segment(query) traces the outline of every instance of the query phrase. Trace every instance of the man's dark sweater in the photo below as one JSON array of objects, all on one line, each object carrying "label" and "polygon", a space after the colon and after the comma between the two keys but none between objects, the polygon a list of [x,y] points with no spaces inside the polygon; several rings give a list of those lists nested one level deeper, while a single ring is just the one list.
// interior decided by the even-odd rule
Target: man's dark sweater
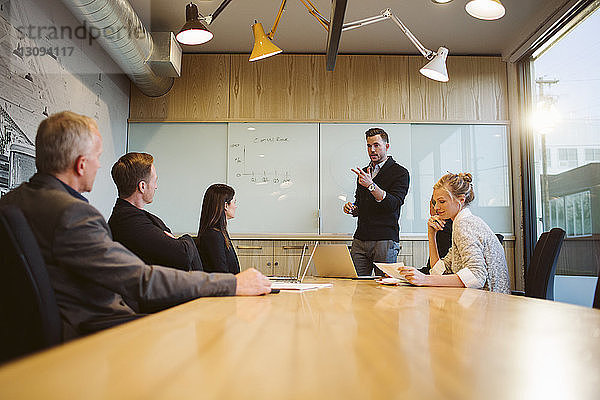
[{"label": "man's dark sweater", "polygon": [[183,270],[202,270],[202,266],[196,246],[190,235],[184,235],[176,240],[164,233],[166,232],[172,233],[160,218],[144,210],[138,208],[125,200],[118,198],[114,207],[108,223],[111,229],[114,240],[122,244],[148,264],[162,265]]},{"label": "man's dark sweater", "polygon": [[[358,217],[358,224],[354,238],[364,241],[393,240],[399,242],[399,229],[398,222],[400,215],[400,211],[409,187],[409,170],[396,163],[390,155],[373,180],[376,185],[386,192],[385,198],[381,202],[377,202],[374,197],[368,189],[357,183],[354,205],[358,208],[352,214]],[[367,167],[362,169],[367,172]]]}]

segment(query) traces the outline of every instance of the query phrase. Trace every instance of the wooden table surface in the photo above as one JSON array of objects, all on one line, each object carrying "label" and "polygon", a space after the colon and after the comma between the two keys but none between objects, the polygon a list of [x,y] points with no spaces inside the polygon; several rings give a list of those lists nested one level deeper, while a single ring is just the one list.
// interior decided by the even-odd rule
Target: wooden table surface
[{"label": "wooden table surface", "polygon": [[383,287],[371,281],[328,280],[334,282],[333,288],[301,293],[286,292],[262,297],[207,298],[198,300],[3,366],[0,370],[0,399],[59,399],[181,399],[188,398],[243,399],[439,399],[600,399],[600,311],[571,305],[465,289],[400,287]]}]

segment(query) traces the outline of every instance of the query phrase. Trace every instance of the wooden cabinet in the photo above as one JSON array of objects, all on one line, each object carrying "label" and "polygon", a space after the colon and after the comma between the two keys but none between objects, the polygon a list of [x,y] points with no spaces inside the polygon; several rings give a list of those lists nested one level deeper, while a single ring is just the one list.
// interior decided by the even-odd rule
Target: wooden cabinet
[{"label": "wooden cabinet", "polygon": [[268,276],[273,274],[273,241],[249,240],[233,240],[233,241],[240,265],[242,271],[249,268],[254,268]]},{"label": "wooden cabinet", "polygon": [[[250,268],[255,268],[266,275],[271,276],[288,276],[295,277],[297,276],[304,244],[308,245],[303,262],[303,269],[309,259],[315,240],[254,240],[238,239],[233,241],[240,264],[241,271]],[[321,244],[336,243],[342,243],[351,244],[351,242],[345,241],[320,241]],[[314,268],[311,264],[306,276],[314,276]]]},{"label": "wooden cabinet", "polygon": [[[303,247],[305,243],[309,245],[303,261],[303,269],[307,264],[315,240],[291,240],[269,239],[260,240],[242,239],[232,240],[240,263],[241,271],[253,267],[268,276],[284,276],[297,277]],[[426,264],[428,257],[428,243],[426,239],[409,238],[400,242],[401,249],[397,259],[406,265],[420,268]],[[504,244],[512,285],[514,288],[514,241],[505,239]],[[338,244],[343,243],[351,247],[352,240],[319,240],[319,244]],[[309,266],[306,276],[315,276],[314,263]]]}]

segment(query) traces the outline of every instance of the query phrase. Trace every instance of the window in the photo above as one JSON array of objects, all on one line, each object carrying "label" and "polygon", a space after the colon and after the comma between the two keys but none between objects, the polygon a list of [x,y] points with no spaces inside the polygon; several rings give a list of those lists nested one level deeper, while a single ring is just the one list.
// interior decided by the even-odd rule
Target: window
[{"label": "window", "polygon": [[591,210],[590,191],[583,192],[565,196],[566,214],[566,233],[568,237],[574,237],[578,236],[591,235],[592,231],[591,222]]},{"label": "window", "polygon": [[[593,50],[600,48],[600,13],[597,8],[588,8],[569,28],[562,30],[542,48],[531,57],[529,66],[533,109],[534,167],[535,203],[538,235],[555,227],[563,228],[566,233],[557,268],[557,274],[597,276],[599,269],[600,249],[600,95],[600,69],[588,67],[600,64],[600,52]],[[598,7],[599,1],[590,7]]]},{"label": "window", "polygon": [[585,161],[587,162],[591,162],[600,161],[600,148],[586,148],[585,151]]},{"label": "window", "polygon": [[564,197],[557,197],[559,198],[554,198],[550,200],[550,225],[561,228],[566,231],[565,212],[565,208]]},{"label": "window", "polygon": [[575,148],[559,148],[558,153],[559,167],[570,167],[568,168],[577,167],[578,164],[577,149]]}]

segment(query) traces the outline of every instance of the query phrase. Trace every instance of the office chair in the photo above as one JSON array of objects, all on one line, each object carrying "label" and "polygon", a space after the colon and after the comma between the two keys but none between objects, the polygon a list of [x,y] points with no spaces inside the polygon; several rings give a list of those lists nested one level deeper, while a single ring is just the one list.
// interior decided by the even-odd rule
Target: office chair
[{"label": "office chair", "polygon": [[496,233],[498,234],[495,234],[499,241],[502,246],[504,241],[504,236],[502,234]]},{"label": "office chair", "polygon": [[62,327],[60,314],[42,255],[36,240],[22,212],[15,206],[0,207],[0,268],[3,286],[0,292],[0,362],[1,362],[61,343]]},{"label": "office chair", "polygon": [[553,289],[554,291],[554,279],[558,258],[565,234],[565,231],[559,228],[554,228],[547,232],[542,233],[535,246],[533,255],[525,277],[525,292],[513,292],[513,294],[522,295],[541,299],[554,300]]}]

